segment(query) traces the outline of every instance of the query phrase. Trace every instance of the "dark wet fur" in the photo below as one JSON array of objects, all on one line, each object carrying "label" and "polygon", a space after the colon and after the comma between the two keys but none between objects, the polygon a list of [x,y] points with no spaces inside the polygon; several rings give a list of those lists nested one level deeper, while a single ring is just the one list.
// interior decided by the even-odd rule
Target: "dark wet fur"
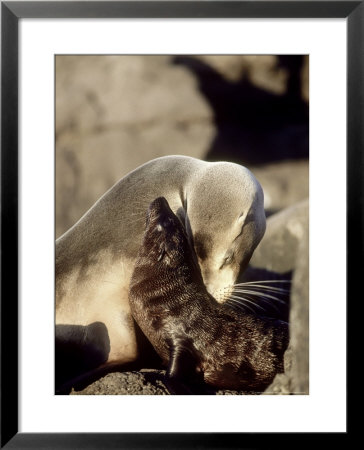
[{"label": "dark wet fur", "polygon": [[151,203],[148,212],[146,229],[130,285],[130,302],[134,318],[168,368],[167,375],[172,380],[179,380],[189,383],[199,383],[204,382],[216,388],[240,390],[261,391],[270,384],[276,374],[283,371],[283,355],[288,343],[288,324],[278,320],[263,318],[250,313],[241,313],[226,305],[219,304],[207,291],[204,285],[200,271],[189,245],[183,226],[171,210],[166,200],[161,196]]}]

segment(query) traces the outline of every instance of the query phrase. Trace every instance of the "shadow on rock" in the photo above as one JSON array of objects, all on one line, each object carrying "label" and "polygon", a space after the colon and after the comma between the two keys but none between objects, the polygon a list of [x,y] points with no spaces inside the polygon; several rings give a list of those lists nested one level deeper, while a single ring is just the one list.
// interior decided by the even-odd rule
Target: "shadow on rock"
[{"label": "shadow on rock", "polygon": [[301,83],[300,78],[301,71],[304,61],[304,55],[278,56],[277,68],[284,67],[288,72],[287,90],[284,95],[273,94],[255,86],[243,75],[239,81],[230,81],[226,79],[208,64],[196,58],[187,56],[176,56],[173,60],[174,64],[183,65],[194,74],[198,81],[200,91],[209,103],[213,112],[213,118],[217,133],[206,155],[206,160],[210,161],[227,160],[246,165],[259,165],[289,159],[304,159],[308,157],[309,151],[309,144],[308,105],[302,100],[300,87]]}]

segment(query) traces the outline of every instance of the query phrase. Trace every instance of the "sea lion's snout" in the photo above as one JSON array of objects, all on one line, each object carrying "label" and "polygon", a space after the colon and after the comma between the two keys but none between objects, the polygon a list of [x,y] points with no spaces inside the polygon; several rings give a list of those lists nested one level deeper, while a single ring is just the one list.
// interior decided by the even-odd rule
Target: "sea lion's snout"
[{"label": "sea lion's snout", "polygon": [[169,215],[171,211],[167,201],[164,197],[158,197],[150,203],[149,208],[148,206],[146,225],[152,224],[155,225],[162,220],[164,219],[162,218]]},{"label": "sea lion's snout", "polygon": [[147,216],[147,222],[146,224],[150,231],[155,230],[160,232],[164,230],[166,232],[175,233],[176,224],[177,218],[171,209],[167,201],[164,197],[158,197],[150,204],[148,209]]},{"label": "sea lion's snout", "polygon": [[182,225],[177,217],[173,212],[170,207],[167,200],[163,197],[158,197],[150,203],[147,213],[147,217],[146,228],[144,238],[145,246],[149,252],[149,257],[159,262],[168,263],[170,266],[179,261],[188,244],[187,238],[183,230]]},{"label": "sea lion's snout", "polygon": [[170,208],[167,201],[164,197],[158,197],[150,203],[148,210],[151,214],[157,215],[161,213],[162,212],[170,211]]}]

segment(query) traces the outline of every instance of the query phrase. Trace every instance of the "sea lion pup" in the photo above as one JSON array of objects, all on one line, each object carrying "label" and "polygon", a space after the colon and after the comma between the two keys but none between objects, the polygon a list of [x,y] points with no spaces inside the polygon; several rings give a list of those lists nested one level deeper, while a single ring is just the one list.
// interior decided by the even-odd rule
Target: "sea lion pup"
[{"label": "sea lion pup", "polygon": [[263,391],[272,381],[276,374],[283,371],[283,355],[288,343],[288,324],[282,321],[260,317],[252,313],[239,313],[224,304],[220,304],[208,293],[181,222],[171,210],[165,198],[159,197],[151,203],[147,212],[146,229],[136,262],[130,285],[129,297],[132,314],[142,330],[164,362],[168,366],[167,375],[170,379],[195,382],[202,377],[204,382],[216,388],[255,391]]},{"label": "sea lion pup", "polygon": [[[88,371],[103,364],[128,364],[142,358],[143,365],[146,346],[139,343],[130,309],[128,297],[130,279],[144,230],[145,213],[151,201],[164,195],[173,211],[183,223],[192,246],[194,246],[207,290],[213,295],[234,283],[240,270],[247,265],[254,250],[265,232],[265,217],[263,201],[263,192],[259,183],[248,169],[233,163],[223,162],[211,163],[184,156],[168,156],[153,160],[132,171],[117,183],[68,231],[56,241],[56,342],[56,353],[57,369],[62,370],[62,379],[67,379],[67,373],[73,374]],[[67,358],[70,348],[74,357]],[[78,368],[74,367],[74,360],[79,361]]]}]

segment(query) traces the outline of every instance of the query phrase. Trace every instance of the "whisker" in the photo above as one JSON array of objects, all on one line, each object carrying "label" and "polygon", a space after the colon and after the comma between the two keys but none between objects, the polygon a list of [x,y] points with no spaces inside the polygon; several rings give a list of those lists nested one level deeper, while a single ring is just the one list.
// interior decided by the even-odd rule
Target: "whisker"
[{"label": "whisker", "polygon": [[243,302],[248,302],[264,311],[266,311],[267,310],[260,305],[244,297],[240,297],[232,295],[231,294],[230,298],[235,300],[243,300]]},{"label": "whisker", "polygon": [[[263,297],[260,297],[258,301],[262,301],[264,302],[274,309],[278,312],[280,312],[280,311],[276,304],[270,300]],[[251,299],[254,302],[258,302],[256,301],[258,300],[250,297],[247,298]]]},{"label": "whisker", "polygon": [[251,294],[260,297],[264,298],[263,297],[272,299],[284,304],[287,304],[284,301],[270,294],[247,290],[235,290],[234,288],[234,292],[238,293],[247,294]]},{"label": "whisker", "polygon": [[258,281],[253,281],[237,283],[234,285],[250,285],[267,283],[290,283],[293,281],[289,280],[260,280]]},{"label": "whisker", "polygon": [[[287,293],[291,292],[287,289],[271,287],[266,286],[256,284],[258,285],[245,285],[250,289],[258,289],[275,292],[282,293]],[[240,288],[245,286],[237,286],[240,287]],[[233,285],[236,286],[238,285]]]},{"label": "whisker", "polygon": [[[237,301],[232,298],[231,298],[224,304],[229,304],[230,302],[234,304],[234,306],[244,311],[246,311],[245,307],[246,308],[247,308],[252,312],[255,314],[255,310],[254,310],[250,307],[247,305]],[[230,306],[232,306],[231,304]]]},{"label": "whisker", "polygon": [[241,310],[247,311],[246,310],[246,308],[247,306],[238,302],[233,299],[229,299],[226,303],[227,304],[230,306],[233,306]]},{"label": "whisker", "polygon": [[[280,312],[279,308],[273,303],[269,300],[264,298],[260,298],[259,301],[262,301],[266,303],[271,307],[277,311],[278,312]],[[254,303],[255,306],[260,307],[266,312],[268,311],[262,307],[262,306],[257,303],[257,299],[256,299],[249,297],[244,297],[244,299],[248,298],[250,300]],[[239,297],[233,297],[236,298],[241,298]]]}]

